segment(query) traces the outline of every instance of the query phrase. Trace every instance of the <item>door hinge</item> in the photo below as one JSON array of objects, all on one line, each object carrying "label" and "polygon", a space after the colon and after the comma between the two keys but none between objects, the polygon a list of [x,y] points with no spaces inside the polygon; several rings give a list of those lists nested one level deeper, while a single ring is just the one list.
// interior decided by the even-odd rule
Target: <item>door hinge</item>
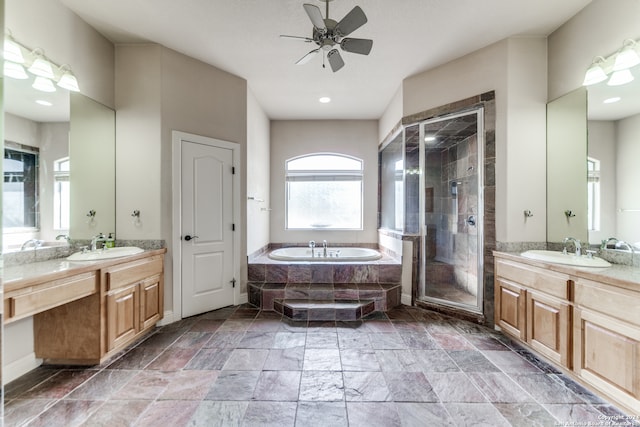
[{"label": "door hinge", "polygon": [[235,224],[232,224],[232,231],[235,231]]},{"label": "door hinge", "polygon": [[234,278],[233,278],[230,283],[231,283],[233,288],[235,288],[236,283],[236,279]]},{"label": "door hinge", "polygon": [[232,174],[235,174],[235,167],[232,167]]}]

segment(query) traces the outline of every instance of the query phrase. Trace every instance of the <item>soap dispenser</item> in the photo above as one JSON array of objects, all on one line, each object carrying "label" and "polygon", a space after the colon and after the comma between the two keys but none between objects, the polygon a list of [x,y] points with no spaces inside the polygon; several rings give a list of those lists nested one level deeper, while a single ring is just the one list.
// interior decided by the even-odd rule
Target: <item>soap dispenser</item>
[{"label": "soap dispenser", "polygon": [[114,233],[110,232],[106,240],[105,245],[107,248],[111,248],[115,247],[115,240]]}]

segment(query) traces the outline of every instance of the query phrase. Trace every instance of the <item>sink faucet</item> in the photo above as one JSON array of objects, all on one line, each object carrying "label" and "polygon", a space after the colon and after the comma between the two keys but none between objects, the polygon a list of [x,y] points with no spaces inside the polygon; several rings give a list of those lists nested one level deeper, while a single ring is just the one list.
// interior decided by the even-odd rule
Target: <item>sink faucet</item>
[{"label": "sink faucet", "polygon": [[103,242],[103,246],[106,240],[106,236],[102,233],[98,234],[92,238],[90,245],[90,250],[94,252],[97,248],[97,243],[99,242]]},{"label": "sink faucet", "polygon": [[29,245],[32,245],[34,249],[35,249],[41,246],[43,242],[41,240],[35,239],[29,239],[23,243],[21,247],[21,251],[25,250]]},{"label": "sink faucet", "polygon": [[310,240],[309,242],[309,246],[311,249],[311,256],[313,257],[315,256],[314,251],[314,247],[315,249],[316,244],[314,240]]},{"label": "sink faucet", "polygon": [[60,234],[55,237],[55,240],[59,240],[64,239],[69,245],[70,241],[70,237],[69,236],[64,234]]},{"label": "sink faucet", "polygon": [[323,256],[326,257],[327,257],[327,241],[325,240],[323,240]]},{"label": "sink faucet", "polygon": [[568,237],[563,240],[563,242],[565,245],[563,252],[567,253],[566,252],[566,247],[567,243],[574,243],[575,249],[575,255],[577,256],[581,256],[582,252],[581,247],[581,241],[572,237]]}]

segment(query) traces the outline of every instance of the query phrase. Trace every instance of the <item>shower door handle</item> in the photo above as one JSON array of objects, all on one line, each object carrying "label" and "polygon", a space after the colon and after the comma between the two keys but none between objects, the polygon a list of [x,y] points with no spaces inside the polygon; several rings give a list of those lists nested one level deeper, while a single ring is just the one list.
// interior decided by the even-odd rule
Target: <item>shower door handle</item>
[{"label": "shower door handle", "polygon": [[466,221],[469,226],[475,226],[476,224],[476,217],[474,215],[470,215],[467,219]]}]

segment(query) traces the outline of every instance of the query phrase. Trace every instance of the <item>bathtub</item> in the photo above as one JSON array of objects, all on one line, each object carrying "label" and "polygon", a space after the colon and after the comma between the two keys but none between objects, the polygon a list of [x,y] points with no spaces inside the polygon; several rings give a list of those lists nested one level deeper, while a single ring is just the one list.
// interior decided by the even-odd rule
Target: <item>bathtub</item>
[{"label": "bathtub", "polygon": [[311,249],[307,247],[288,247],[274,250],[268,254],[269,258],[276,260],[289,261],[304,261],[308,262],[323,261],[330,261],[334,262],[347,261],[370,261],[380,259],[383,254],[374,249],[355,247],[333,247],[327,248],[327,257],[323,257],[323,247],[313,249],[315,256],[311,257]]}]

